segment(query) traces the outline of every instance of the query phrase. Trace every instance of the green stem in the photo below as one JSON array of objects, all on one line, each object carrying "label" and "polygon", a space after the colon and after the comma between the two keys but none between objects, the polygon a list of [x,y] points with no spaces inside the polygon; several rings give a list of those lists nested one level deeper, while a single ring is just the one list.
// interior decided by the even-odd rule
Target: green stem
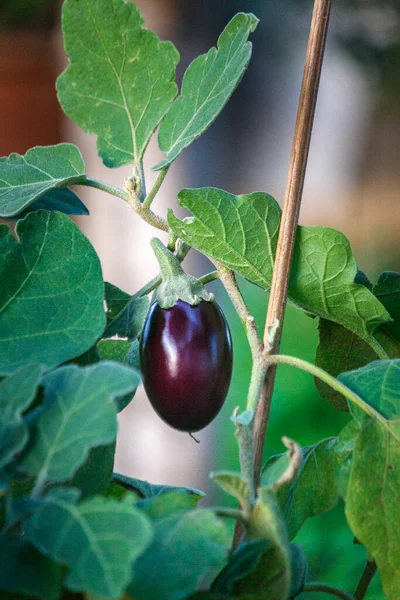
[{"label": "green stem", "polygon": [[256,411],[259,399],[262,391],[266,373],[267,372],[267,368],[262,360],[259,359],[259,357],[255,357],[252,368],[250,384],[249,386],[247,399],[246,410]]},{"label": "green stem", "polygon": [[[274,365],[284,364],[298,368],[313,375],[347,398],[351,402],[360,408],[364,412],[378,421],[387,429],[388,425],[386,418],[367,403],[359,396],[345,385],[322,369],[313,364],[296,357],[280,355],[265,356],[265,363],[267,367]],[[400,439],[391,431],[390,432],[400,443]]]},{"label": "green stem", "polygon": [[343,600],[354,600],[353,596],[342,590],[341,589],[331,585],[323,583],[318,583],[320,582],[314,583],[305,583],[302,592],[320,592],[333,595]]},{"label": "green stem", "polygon": [[159,172],[155,182],[152,188],[149,193],[144,200],[142,204],[143,207],[148,210],[151,206],[152,203],[162,184],[168,172],[170,165],[165,166],[167,167],[162,168]]},{"label": "green stem", "polygon": [[[131,298],[137,298],[145,296],[149,294],[155,290],[160,284],[162,280],[161,275],[159,274],[151,280],[137,292]],[[205,285],[217,279],[219,275],[217,271],[213,271],[198,278],[198,280],[204,285]]]},{"label": "green stem", "polygon": [[89,178],[85,178],[87,179],[81,181],[79,185],[83,185],[95,188],[110,194],[123,200],[128,202],[128,197],[127,193],[123,190],[114,186],[108,184],[104,182]]}]

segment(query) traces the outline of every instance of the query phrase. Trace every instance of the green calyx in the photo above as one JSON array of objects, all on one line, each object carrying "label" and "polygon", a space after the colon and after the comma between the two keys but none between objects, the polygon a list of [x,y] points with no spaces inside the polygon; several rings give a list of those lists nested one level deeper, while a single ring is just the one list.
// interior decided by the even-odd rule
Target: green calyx
[{"label": "green calyx", "polygon": [[191,305],[196,305],[203,301],[214,301],[214,295],[209,293],[201,282],[195,278],[185,273],[177,257],[170,251],[166,247],[159,239],[153,238],[151,242],[152,247],[160,266],[162,281],[154,294],[154,298],[163,309],[172,308],[179,299]]}]

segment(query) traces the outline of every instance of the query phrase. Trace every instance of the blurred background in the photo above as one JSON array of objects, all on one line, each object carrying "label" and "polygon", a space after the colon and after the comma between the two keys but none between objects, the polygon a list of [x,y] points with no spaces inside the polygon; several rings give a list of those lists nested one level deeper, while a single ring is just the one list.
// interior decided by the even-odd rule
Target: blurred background
[{"label": "blurred background", "polygon": [[[374,282],[382,270],[400,270],[400,172],[400,10],[398,0],[334,0],[300,220],[302,224],[331,226],[344,232],[350,241],[358,264]],[[212,127],[175,162],[153,207],[164,215],[167,206],[176,207],[176,193],[183,187],[216,186],[235,194],[264,190],[282,202],[313,1],[309,0],[137,0],[147,23],[162,39],[171,39],[181,54],[178,81],[191,60],[214,45],[225,24],[238,11],[255,12],[261,22],[252,37],[253,57],[245,77],[229,103]],[[55,0],[0,0],[0,154],[23,153],[32,146],[68,141],[80,146],[90,176],[122,187],[130,168],[107,170],[96,155],[96,139],[82,132],[63,115],[56,100],[55,79],[66,65],[60,30],[60,3]],[[207,491],[206,503],[228,502],[207,479],[211,469],[238,469],[237,447],[229,419],[235,405],[244,406],[250,370],[250,352],[238,320],[218,282],[210,286],[226,312],[234,340],[235,366],[230,395],[221,413],[212,425],[198,434],[200,444],[164,425],[153,412],[141,390],[121,416],[115,470],[154,482],[197,487]],[[132,294],[158,271],[148,244],[154,231],[138,219],[123,202],[92,189],[78,188],[77,192],[90,209],[92,216],[78,221],[101,257],[105,279]],[[305,445],[336,434],[348,419],[319,397],[310,376],[281,367],[277,378],[265,456],[283,451],[280,436],[286,435]],[[355,585],[365,559],[363,548],[355,546],[345,523],[342,504],[336,510],[307,522],[297,540],[306,551],[311,578],[327,580],[351,590]],[[281,351],[314,361],[317,342],[317,321],[288,308]],[[241,287],[258,324],[262,328],[268,299],[264,292],[240,280]],[[145,160],[148,188],[155,177],[150,168],[161,158],[154,139]],[[194,274],[204,273],[209,266],[193,251],[184,264]],[[367,596],[369,600],[383,599],[377,577]]]}]

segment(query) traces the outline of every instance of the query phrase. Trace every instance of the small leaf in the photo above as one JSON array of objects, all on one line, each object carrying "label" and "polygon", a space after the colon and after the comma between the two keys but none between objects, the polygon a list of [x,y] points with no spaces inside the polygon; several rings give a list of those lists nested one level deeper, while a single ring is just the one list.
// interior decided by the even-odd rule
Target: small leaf
[{"label": "small leaf", "polygon": [[11,461],[15,455],[23,449],[28,439],[28,433],[26,425],[22,418],[22,414],[34,399],[41,378],[42,370],[39,365],[29,365],[14,372],[0,381],[0,467],[3,467]]},{"label": "small leaf", "polygon": [[131,298],[131,296],[116,286],[108,282],[105,282],[105,292],[106,312],[107,324],[109,324],[121,311],[127,304]]},{"label": "small leaf", "polygon": [[77,491],[72,489],[53,488],[42,500],[32,517],[26,522],[25,535],[34,545],[58,563],[67,565],[70,570],[64,584],[71,590],[86,592],[92,595],[104,598],[119,598],[123,593],[129,581],[134,561],[145,549],[151,541],[152,533],[151,526],[146,517],[129,503],[96,497],[77,504]]},{"label": "small leaf", "polygon": [[168,155],[153,169],[160,169],[171,163],[178,156],[180,152],[204,132],[215,119],[231,96],[241,79],[250,61],[252,45],[247,41],[250,33],[254,31],[258,23],[258,19],[252,14],[238,13],[228,24],[218,39],[217,48],[213,47],[207,53],[196,58],[189,66],[183,78],[181,94],[175,101],[162,122],[159,134],[159,148]]},{"label": "small leaf", "polygon": [[238,473],[227,471],[219,471],[210,474],[210,478],[218,484],[223,490],[237,499],[243,507],[248,507],[248,501],[250,493],[248,482]]},{"label": "small leaf", "polygon": [[81,354],[90,348],[102,333],[105,321],[103,304],[104,290],[99,260],[93,248],[74,223],[66,216],[56,212],[39,211],[31,214],[17,224],[16,229],[20,244],[13,236],[8,226],[0,225],[0,276],[2,283],[0,290],[0,374],[7,374],[19,367],[37,361],[48,369]]},{"label": "small leaf", "polygon": [[[378,356],[370,346],[356,335],[339,325],[321,319],[319,325],[319,344],[317,349],[316,364],[329,373],[336,377],[341,373],[357,369],[377,359]],[[392,272],[384,272],[380,276],[376,285],[371,287],[374,294],[386,309],[394,320],[383,324],[375,330],[374,336],[390,358],[400,358],[400,274]],[[348,410],[347,402],[341,394],[333,390],[326,384],[316,378],[316,385],[322,396],[330,401],[332,405],[341,410]]]},{"label": "small leaf", "polygon": [[247,538],[251,540],[264,539],[269,543],[269,548],[260,558],[259,562],[249,575],[236,583],[233,588],[235,597],[251,598],[255,600],[273,600],[277,598],[284,600],[288,600],[291,587],[291,552],[283,517],[275,493],[270,489],[260,488],[257,501],[250,516],[247,531]]},{"label": "small leaf", "polygon": [[125,338],[132,341],[139,336],[143,327],[145,319],[147,315],[149,307],[149,301],[147,297],[130,299],[117,316],[111,321],[107,325],[102,337],[107,338],[117,336],[121,338]]},{"label": "small leaf", "polygon": [[[210,510],[195,509],[159,518],[154,522],[155,536],[152,544],[138,559],[135,564],[134,577],[127,591],[137,600],[182,600],[195,592],[201,579],[209,572],[220,568],[224,565],[227,558],[229,546],[229,537],[224,525]],[[164,494],[156,499],[164,501],[175,494]]]},{"label": "small leaf", "polygon": [[[330,438],[302,449],[302,460],[296,475],[292,481],[278,489],[277,496],[287,524],[289,539],[293,539],[297,534],[306,519],[328,511],[335,507],[340,497],[335,480],[335,472],[351,451],[345,453],[337,452],[338,438]],[[270,458],[264,467],[261,481],[263,486],[271,486],[276,479],[278,473],[282,473],[287,468],[288,460],[287,454],[283,454]]]},{"label": "small leaf", "polygon": [[[174,233],[197,250],[219,261],[259,286],[267,289],[271,286],[273,266],[281,215],[281,211],[276,201],[269,195],[261,192],[236,196],[214,188],[194,189],[179,192],[179,204],[193,213],[190,220],[180,221],[169,211],[168,221]],[[365,286],[354,283],[357,269],[348,240],[340,233],[330,228],[298,226],[289,290],[289,299],[305,311],[341,324],[358,335],[374,347],[379,346],[372,335],[375,328],[391,318],[382,305]]]},{"label": "small leaf", "polygon": [[113,400],[131,390],[137,384],[137,376],[134,371],[114,363],[102,362],[90,367],[80,368],[74,365],[65,366],[50,373],[43,379],[42,383],[45,389],[45,400],[41,411],[35,423],[33,439],[26,454],[23,458],[20,469],[27,474],[36,475],[41,483],[49,481],[60,482],[70,479],[87,458],[90,448],[113,442],[117,433],[116,406]]},{"label": "small leaf", "polygon": [[87,459],[76,472],[73,478],[69,484],[72,487],[79,489],[81,493],[80,498],[82,500],[95,495],[103,493],[107,488],[111,482],[113,471],[116,444],[113,442],[110,444],[94,447],[90,449]]},{"label": "small leaf", "polygon": [[351,410],[359,426],[359,434],[356,439],[351,462],[347,462],[339,474],[341,489],[345,496],[345,507],[347,520],[355,536],[367,549],[376,562],[381,576],[383,590],[388,600],[397,600],[400,587],[400,573],[398,567],[400,560],[400,506],[398,500],[398,491],[400,487],[400,360],[374,362],[361,369],[340,375],[340,380],[360,396],[388,420],[386,426],[377,420],[368,416],[357,407],[351,406]]},{"label": "small leaf", "polygon": [[292,600],[298,597],[302,592],[307,574],[307,562],[303,551],[300,546],[293,544],[290,545],[291,559],[291,587],[289,596],[289,600]]},{"label": "small leaf", "polygon": [[136,385],[128,394],[117,399],[118,412],[122,411],[132,400],[141,381],[140,364],[130,364],[129,357],[129,353],[131,350],[131,342],[123,340],[102,340],[97,344],[100,360],[105,361],[115,361],[126,364],[134,368],[137,376]]},{"label": "small leaf", "polygon": [[0,590],[16,593],[21,593],[25,596],[38,598],[42,600],[57,600],[60,596],[62,584],[62,571],[59,566],[36,550],[36,548],[26,541],[0,535]]},{"label": "small leaf", "polygon": [[[41,197],[44,203],[43,195],[59,187],[66,187],[72,184],[82,182],[86,179],[84,162],[78,148],[71,144],[64,143],[53,146],[32,148],[23,156],[16,154],[12,154],[8,157],[0,158],[0,217],[11,217],[17,215]],[[60,196],[54,198],[60,203]],[[64,204],[66,196],[62,196]],[[77,197],[73,194],[75,203]],[[72,196],[68,195],[69,202]]]},{"label": "small leaf", "polygon": [[219,574],[211,586],[211,591],[218,593],[229,594],[233,591],[233,587],[236,582],[241,580],[248,576],[257,566],[263,554],[270,548],[270,544],[264,539],[259,539],[248,542],[243,542],[230,558],[229,562]]},{"label": "small leaf", "polygon": [[170,42],[161,42],[153,32],[143,28],[143,22],[138,9],[133,3],[120,0],[97,0],[95,8],[91,0],[66,0],[63,7],[63,33],[66,51],[71,63],[57,81],[60,103],[65,113],[87,132],[98,135],[98,152],[106,166],[113,167],[139,161],[143,155],[152,134],[169,107],[177,92],[175,81],[175,67],[180,55]]},{"label": "small leaf", "polygon": [[180,487],[165,485],[160,485],[152,484],[146,481],[135,479],[119,473],[113,473],[112,479],[113,483],[120,485],[135,493],[142,498],[149,498],[172,492],[180,492],[185,493],[190,496],[194,507],[198,502],[198,501],[205,497],[204,492],[193,488]]}]

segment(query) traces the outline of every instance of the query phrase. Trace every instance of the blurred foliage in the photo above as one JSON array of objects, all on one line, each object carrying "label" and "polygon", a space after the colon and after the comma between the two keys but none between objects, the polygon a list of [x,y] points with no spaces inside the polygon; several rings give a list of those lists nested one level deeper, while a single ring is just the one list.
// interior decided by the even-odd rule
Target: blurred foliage
[{"label": "blurred foliage", "polygon": [[47,29],[53,24],[55,11],[57,8],[57,0],[0,0],[0,28],[32,28]]}]

